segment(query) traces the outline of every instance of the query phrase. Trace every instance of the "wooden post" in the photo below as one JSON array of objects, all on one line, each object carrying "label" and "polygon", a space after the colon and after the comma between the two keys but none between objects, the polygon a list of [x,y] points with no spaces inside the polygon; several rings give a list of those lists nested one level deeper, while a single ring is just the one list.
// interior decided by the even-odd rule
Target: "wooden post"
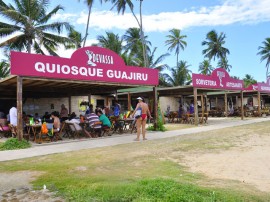
[{"label": "wooden post", "polygon": [[157,88],[155,87],[153,88],[154,102],[154,130],[157,130],[158,116],[158,101]]},{"label": "wooden post", "polygon": [[105,106],[109,106],[109,97],[106,97],[105,100]]},{"label": "wooden post", "polygon": [[243,100],[243,91],[241,91],[241,120],[244,120],[244,113]]},{"label": "wooden post", "polygon": [[204,96],[202,93],[201,97],[201,101],[202,113],[202,118],[201,116],[202,120],[201,121],[203,125],[203,120],[205,107],[204,102]]},{"label": "wooden post", "polygon": [[23,78],[19,76],[17,76],[17,136],[19,140],[22,140],[23,138],[23,128],[22,111],[22,92]]},{"label": "wooden post", "polygon": [[228,112],[227,99],[227,95],[226,91],[224,95],[225,109],[225,116],[228,117]]},{"label": "wooden post", "polygon": [[197,97],[197,88],[193,88],[194,100],[194,117],[195,125],[198,126],[198,112]]},{"label": "wooden post", "polygon": [[258,101],[258,116],[261,117],[261,96],[259,90],[257,93],[258,99],[257,97]]},{"label": "wooden post", "polygon": [[129,92],[128,93],[128,111],[131,111],[131,96]]},{"label": "wooden post", "polygon": [[218,97],[216,97],[216,101],[215,110],[217,110],[218,102]]},{"label": "wooden post", "polygon": [[205,97],[205,110],[206,114],[208,111],[208,107],[207,106],[208,102],[208,98],[206,94]]},{"label": "wooden post", "polygon": [[72,112],[71,103],[71,96],[69,96],[68,99],[69,110],[69,114],[73,113]]}]

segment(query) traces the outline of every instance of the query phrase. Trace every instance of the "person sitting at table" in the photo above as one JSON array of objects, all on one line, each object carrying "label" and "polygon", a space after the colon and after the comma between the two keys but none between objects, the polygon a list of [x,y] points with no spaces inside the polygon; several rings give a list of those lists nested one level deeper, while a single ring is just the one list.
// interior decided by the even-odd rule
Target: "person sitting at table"
[{"label": "person sitting at table", "polygon": [[42,117],[42,121],[44,122],[48,122],[47,119],[48,121],[51,117],[51,114],[50,116],[49,112],[46,111]]},{"label": "person sitting at table", "polygon": [[53,132],[56,133],[54,132],[59,132],[60,131],[60,127],[61,123],[60,125],[60,120],[58,116],[57,117],[58,113],[55,111],[51,113],[51,116],[53,120]]},{"label": "person sitting at table", "polygon": [[194,114],[194,108],[193,99],[190,104],[189,111],[190,114]]},{"label": "person sitting at table", "polygon": [[80,119],[78,119],[76,114],[74,113],[76,112],[72,112],[72,113],[69,118],[69,119],[64,122],[69,123],[73,123],[75,128],[77,131],[81,131],[82,129],[82,127],[80,125]]},{"label": "person sitting at table", "polygon": [[99,117],[99,119],[102,123],[102,129],[106,129],[111,127],[111,123],[108,117],[104,114],[103,113],[100,109],[99,111],[98,109],[97,114]]},{"label": "person sitting at table", "polygon": [[33,117],[35,122],[38,121],[38,123],[40,119],[41,119],[39,115],[37,114],[39,113],[35,113],[34,117]]},{"label": "person sitting at table", "polygon": [[101,134],[102,123],[100,121],[98,115],[95,114],[93,110],[94,109],[90,109],[89,113],[85,118],[85,122],[90,124],[89,125],[89,126],[85,128],[84,129],[85,134],[89,137],[93,137],[92,138],[96,137],[95,133],[98,133],[98,136],[102,135]]}]

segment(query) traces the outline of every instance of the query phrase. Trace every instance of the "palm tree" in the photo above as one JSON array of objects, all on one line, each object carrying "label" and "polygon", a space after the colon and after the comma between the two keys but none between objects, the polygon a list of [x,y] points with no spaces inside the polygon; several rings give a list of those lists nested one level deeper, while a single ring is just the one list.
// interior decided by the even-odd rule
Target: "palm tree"
[{"label": "palm tree", "polygon": [[209,60],[205,60],[199,64],[199,69],[198,71],[202,74],[207,75],[211,75],[213,70],[214,70],[214,69],[210,63],[210,62]]},{"label": "palm tree", "polygon": [[2,79],[10,75],[10,67],[9,63],[8,63],[4,60],[3,59],[0,63],[0,79]]},{"label": "palm tree", "polygon": [[[124,40],[126,44],[124,47],[125,51],[129,53],[131,57],[137,58],[136,61],[143,61],[138,63],[137,64],[136,66],[144,66],[143,46],[143,45],[140,38],[140,29],[136,28],[129,28],[123,36],[123,40]],[[147,36],[145,36],[146,51],[148,54],[151,53],[150,46],[151,46],[151,42],[147,40]]]},{"label": "palm tree", "polygon": [[[36,53],[45,54],[45,53],[42,49],[43,46],[47,52],[52,55],[57,55],[55,51],[58,45],[61,44],[65,45],[72,42],[69,38],[61,36],[58,34],[62,33],[64,27],[68,32],[71,28],[70,24],[66,22],[54,22],[47,24],[50,19],[59,11],[64,9],[59,5],[58,5],[49,12],[47,12],[47,8],[49,5],[49,0],[14,0],[15,6],[11,5],[12,4],[7,5],[4,1],[0,0],[0,14],[5,18],[6,18],[5,22],[0,22],[0,37],[11,36],[11,38],[0,43],[0,47],[3,47],[10,50],[16,50],[20,51],[25,50],[30,54],[32,47]],[[53,34],[53,32],[57,32],[58,35]],[[11,21],[11,24],[7,23],[7,21]]]},{"label": "palm tree", "polygon": [[[129,28],[123,36],[123,39],[126,43],[125,47],[126,51],[130,51],[131,53],[135,53],[142,49],[142,44],[140,36],[140,29],[138,28]],[[151,46],[151,42],[146,39],[149,37],[145,36],[144,35],[144,40],[146,45],[146,49],[148,53],[150,50],[149,46]]]},{"label": "palm tree", "polygon": [[260,50],[257,54],[257,55],[261,55],[261,62],[265,60],[266,60],[266,80],[267,80],[269,76],[269,72],[270,58],[270,38],[266,38],[265,41],[261,42],[263,43],[263,46],[259,46],[258,50],[259,49]]},{"label": "palm tree", "polygon": [[171,77],[168,73],[167,76],[166,74],[168,82],[172,85],[170,86],[178,86],[185,85],[189,83],[190,83],[191,77],[191,70],[187,69],[191,66],[189,65],[188,65],[186,61],[184,61],[180,60],[176,68],[170,68],[171,73]]},{"label": "palm tree", "polygon": [[160,55],[156,60],[155,57],[155,53],[157,49],[157,47],[156,47],[152,50],[154,51],[150,51],[150,55],[148,56],[149,60],[149,68],[156,69],[160,71],[158,72],[164,71],[162,70],[168,69],[168,65],[162,63],[164,59],[168,56],[170,55],[168,53]]},{"label": "palm tree", "polygon": [[134,10],[134,6],[132,2],[132,0],[105,0],[105,2],[106,2],[110,1],[113,5],[112,10],[115,6],[119,14],[121,11],[123,15],[124,14],[127,6],[129,7],[136,21],[137,22],[140,29],[140,37],[142,44],[143,55],[144,61],[144,66],[147,67],[148,67],[148,60],[147,55],[146,44],[143,30],[142,15],[142,6],[143,0],[139,0],[140,2],[139,10],[140,14],[140,19],[135,15]]},{"label": "palm tree", "polygon": [[166,73],[163,73],[159,74],[159,87],[169,87],[172,85],[168,82],[167,78],[168,80],[168,74]]},{"label": "palm tree", "polygon": [[218,60],[218,65],[219,67],[224,69],[229,72],[231,71],[229,70],[233,67],[232,66],[228,64],[228,62],[227,58],[222,58],[224,57],[220,58],[219,62]]},{"label": "palm tree", "polygon": [[141,62],[142,61],[130,53],[126,52],[125,52],[121,54],[121,57],[124,61],[127,66],[139,66],[139,65]]},{"label": "palm tree", "polygon": [[218,58],[226,58],[227,54],[230,54],[229,50],[222,46],[225,44],[225,40],[226,36],[222,31],[220,35],[214,30],[213,30],[208,33],[207,32],[206,40],[202,42],[202,45],[205,46],[206,44],[207,48],[202,51],[202,54],[206,57],[211,61],[211,60],[213,57],[215,61],[216,56]]},{"label": "palm tree", "polygon": [[81,44],[82,38],[81,33],[72,28],[68,34],[68,36],[72,41],[74,43],[70,44],[70,47],[68,48],[74,48],[78,49],[81,48]]},{"label": "palm tree", "polygon": [[184,49],[187,45],[186,41],[184,41],[184,38],[188,37],[185,35],[181,35],[181,30],[177,29],[173,29],[169,31],[171,34],[172,35],[167,35],[168,40],[165,41],[165,45],[170,47],[167,49],[170,51],[176,50],[175,51],[176,56],[177,55],[177,64],[179,60],[179,56],[180,50],[184,50]]},{"label": "palm tree", "polygon": [[[86,28],[85,35],[83,38],[83,47],[85,47],[86,41],[89,34],[88,33],[89,26],[91,13],[93,2],[94,4],[94,0],[85,0],[86,5],[87,3],[88,9],[88,13],[87,24]],[[100,0],[100,4],[101,3],[104,1]],[[79,2],[81,1],[79,0],[78,0]]]},{"label": "palm tree", "polygon": [[123,41],[119,36],[118,34],[115,34],[111,32],[106,32],[106,36],[100,35],[97,36],[97,40],[99,41],[97,45],[98,46],[105,48],[107,48],[115,52],[119,55],[123,54],[122,53],[123,47],[122,45]]},{"label": "palm tree", "polygon": [[251,85],[251,84],[255,84],[258,82],[250,75],[248,74],[247,73],[243,79],[245,88],[246,87],[247,87]]}]

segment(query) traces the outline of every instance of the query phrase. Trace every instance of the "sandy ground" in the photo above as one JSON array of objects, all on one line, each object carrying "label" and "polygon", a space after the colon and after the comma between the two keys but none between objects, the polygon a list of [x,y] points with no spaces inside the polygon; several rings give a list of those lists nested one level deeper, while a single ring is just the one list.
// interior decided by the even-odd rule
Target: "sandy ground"
[{"label": "sandy ground", "polygon": [[184,165],[189,167],[190,171],[202,173],[211,179],[220,180],[237,180],[246,184],[254,187],[261,191],[270,193],[270,136],[265,136],[255,135],[249,137],[243,141],[236,141],[235,146],[227,150],[223,150],[218,152],[209,152],[205,153],[197,152],[188,153],[184,155]]},{"label": "sandy ground", "polygon": [[30,183],[37,177],[42,173],[27,171],[19,171],[21,172],[7,173],[0,173],[0,202],[8,202],[12,201],[13,202],[63,202],[64,200],[58,197],[55,197],[55,193],[51,192],[47,191],[49,190],[42,187],[38,188],[38,190],[33,190],[33,189]]}]

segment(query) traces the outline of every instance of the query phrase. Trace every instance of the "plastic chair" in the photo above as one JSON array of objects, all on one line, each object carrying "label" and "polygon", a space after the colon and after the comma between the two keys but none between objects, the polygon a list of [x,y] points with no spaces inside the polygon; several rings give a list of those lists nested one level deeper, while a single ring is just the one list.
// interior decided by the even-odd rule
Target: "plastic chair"
[{"label": "plastic chair", "polygon": [[5,137],[9,137],[13,134],[11,134],[11,130],[10,130],[9,126],[6,126],[0,123],[0,138]]}]

